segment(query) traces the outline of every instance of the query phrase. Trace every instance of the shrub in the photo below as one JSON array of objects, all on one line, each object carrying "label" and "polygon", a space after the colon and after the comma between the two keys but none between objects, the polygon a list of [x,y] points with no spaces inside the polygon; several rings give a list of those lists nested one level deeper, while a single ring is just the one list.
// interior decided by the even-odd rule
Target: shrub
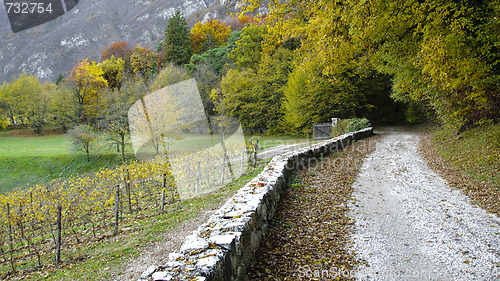
[{"label": "shrub", "polygon": [[354,118],[350,119],[344,119],[339,122],[336,126],[332,128],[331,136],[334,137],[345,134],[351,132],[361,130],[370,127],[371,125],[368,119],[364,118]]}]

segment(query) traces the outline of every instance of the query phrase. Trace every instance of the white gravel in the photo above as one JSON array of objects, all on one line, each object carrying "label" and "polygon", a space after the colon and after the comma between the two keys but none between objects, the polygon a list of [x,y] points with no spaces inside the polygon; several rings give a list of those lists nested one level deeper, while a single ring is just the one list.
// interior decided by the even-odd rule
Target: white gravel
[{"label": "white gravel", "polygon": [[367,264],[360,265],[355,277],[359,280],[500,280],[500,218],[470,204],[469,200],[457,190],[447,186],[447,182],[429,168],[418,152],[419,134],[394,129],[381,132],[384,136],[378,144],[376,150],[366,158],[354,185],[353,183],[355,201],[351,207],[351,216],[355,221],[355,232],[353,236],[353,249],[359,259],[365,260]]}]

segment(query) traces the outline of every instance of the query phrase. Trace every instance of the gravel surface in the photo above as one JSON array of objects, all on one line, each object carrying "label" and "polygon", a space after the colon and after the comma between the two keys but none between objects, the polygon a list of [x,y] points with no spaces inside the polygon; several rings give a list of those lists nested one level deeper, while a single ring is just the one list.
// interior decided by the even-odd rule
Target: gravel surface
[{"label": "gravel surface", "polygon": [[419,134],[396,129],[379,132],[384,136],[377,146],[375,152],[367,156],[353,186],[355,200],[352,206],[351,217],[355,219],[355,232],[352,237],[353,241],[353,249],[357,254],[357,258],[363,261],[354,276],[359,280],[500,280],[500,219],[471,204],[468,199],[457,190],[449,187],[446,181],[429,168],[418,153]]}]

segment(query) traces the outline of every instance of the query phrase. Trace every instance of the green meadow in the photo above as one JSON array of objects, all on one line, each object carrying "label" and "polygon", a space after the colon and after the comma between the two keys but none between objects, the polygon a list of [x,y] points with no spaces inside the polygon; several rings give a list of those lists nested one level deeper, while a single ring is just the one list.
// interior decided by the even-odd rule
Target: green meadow
[{"label": "green meadow", "polygon": [[[85,154],[74,150],[69,138],[65,135],[31,136],[22,136],[12,133],[0,132],[0,193],[27,186],[50,181],[59,178],[65,178],[73,175],[91,173],[103,168],[110,168],[121,164],[120,156],[115,147],[103,143],[91,153],[91,159],[88,163]],[[259,140],[259,149],[264,149],[278,145],[309,141],[305,138],[286,136],[247,136],[246,140]],[[207,138],[201,135],[197,135],[182,142],[182,145],[193,147],[207,145]],[[135,159],[130,145],[126,149],[127,158],[131,160]]]}]

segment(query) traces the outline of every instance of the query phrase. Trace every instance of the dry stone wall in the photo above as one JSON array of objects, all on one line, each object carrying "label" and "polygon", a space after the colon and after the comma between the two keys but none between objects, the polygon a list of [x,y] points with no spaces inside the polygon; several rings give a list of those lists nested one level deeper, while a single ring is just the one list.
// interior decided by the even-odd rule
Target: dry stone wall
[{"label": "dry stone wall", "polygon": [[274,157],[261,173],[242,188],[202,225],[191,235],[187,236],[185,241],[179,250],[169,255],[169,262],[160,266],[152,266],[141,275],[141,280],[196,280],[200,281],[225,280],[241,280],[252,263],[256,251],[276,210],[281,194],[286,187],[292,172],[309,166],[328,154],[342,149],[353,143],[353,141],[369,137],[373,132],[371,127],[332,139],[301,149]]}]

